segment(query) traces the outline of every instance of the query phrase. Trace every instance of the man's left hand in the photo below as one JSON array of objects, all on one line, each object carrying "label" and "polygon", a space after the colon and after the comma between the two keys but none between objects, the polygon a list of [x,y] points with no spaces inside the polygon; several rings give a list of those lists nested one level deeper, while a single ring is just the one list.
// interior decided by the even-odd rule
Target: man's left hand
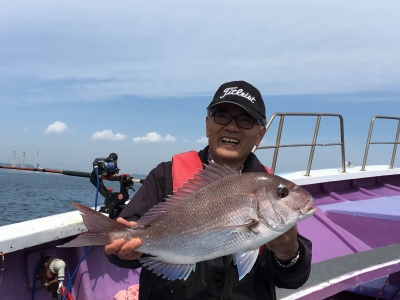
[{"label": "man's left hand", "polygon": [[299,250],[299,246],[297,238],[297,227],[296,225],[280,236],[269,242],[264,245],[275,253],[276,258],[281,261],[289,261],[294,258],[297,254]]}]

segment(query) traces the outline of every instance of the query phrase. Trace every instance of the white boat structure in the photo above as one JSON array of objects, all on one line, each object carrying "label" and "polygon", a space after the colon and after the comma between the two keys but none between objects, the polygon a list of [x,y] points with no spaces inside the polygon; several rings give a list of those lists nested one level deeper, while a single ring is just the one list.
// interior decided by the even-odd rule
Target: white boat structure
[{"label": "white boat structure", "polygon": [[[296,290],[277,289],[277,299],[400,299],[400,168],[395,168],[394,164],[400,132],[400,117],[376,116],[372,119],[362,166],[353,166],[345,160],[343,117],[335,114],[301,113],[277,113],[272,116],[267,125],[267,130],[274,120],[280,117],[276,145],[259,148],[274,148],[274,154],[271,169],[275,170],[279,149],[285,147],[311,147],[307,171],[286,173],[281,175],[308,190],[316,200],[317,211],[314,216],[298,223],[299,232],[313,242],[313,263],[310,277],[304,286]],[[117,292],[139,282],[139,270],[123,269],[109,263],[102,247],[94,246],[86,256],[88,247],[72,248],[56,248],[86,230],[78,211],[66,213],[0,227],[0,251],[3,259],[0,263],[0,299],[50,299],[49,291],[54,292],[60,285],[60,278],[64,266],[58,267],[51,263],[60,259],[71,273],[75,270],[71,285],[71,295],[73,299],[112,299]],[[378,143],[393,144],[393,152],[390,164],[370,166],[366,164],[370,145],[377,143],[371,141],[374,122],[381,119],[390,119],[398,121],[397,133],[393,141]],[[317,117],[312,144],[282,145],[280,141],[284,119],[291,116]],[[338,146],[341,150],[341,167],[336,169],[311,170],[314,152],[317,146]],[[341,142],[332,144],[318,144],[317,140],[320,121],[322,117],[335,117],[339,118]],[[64,284],[69,281],[65,277]]]}]

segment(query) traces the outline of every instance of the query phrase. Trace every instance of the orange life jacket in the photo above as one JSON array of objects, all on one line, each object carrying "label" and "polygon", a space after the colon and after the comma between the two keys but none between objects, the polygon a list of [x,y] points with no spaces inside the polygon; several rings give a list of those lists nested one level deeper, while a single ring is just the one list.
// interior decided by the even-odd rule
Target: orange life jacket
[{"label": "orange life jacket", "polygon": [[177,189],[183,185],[183,183],[187,182],[189,178],[193,178],[194,174],[200,173],[199,172],[202,167],[202,163],[198,155],[198,152],[194,151],[189,151],[187,152],[181,153],[173,156],[172,161],[172,172],[173,192],[177,191]]}]

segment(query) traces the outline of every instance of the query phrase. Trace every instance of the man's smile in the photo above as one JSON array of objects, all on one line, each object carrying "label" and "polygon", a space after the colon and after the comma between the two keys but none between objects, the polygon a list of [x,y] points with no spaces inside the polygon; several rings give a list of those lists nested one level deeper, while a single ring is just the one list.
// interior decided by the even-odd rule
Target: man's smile
[{"label": "man's smile", "polygon": [[240,141],[238,139],[234,138],[227,137],[223,137],[222,136],[221,141],[226,144],[236,145],[240,143]]}]

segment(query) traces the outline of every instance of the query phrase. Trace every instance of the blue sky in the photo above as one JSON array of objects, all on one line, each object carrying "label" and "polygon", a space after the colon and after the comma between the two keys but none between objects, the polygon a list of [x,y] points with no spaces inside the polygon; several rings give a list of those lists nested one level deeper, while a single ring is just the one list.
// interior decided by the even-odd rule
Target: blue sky
[{"label": "blue sky", "polygon": [[[155,1],[37,1],[10,2],[0,5],[0,128],[3,135],[0,144],[0,162],[11,164],[15,150],[17,163],[21,162],[22,150],[26,153],[25,163],[34,164],[38,150],[40,165],[47,168],[90,171],[93,159],[116,151],[122,172],[145,174],[161,161],[170,159],[172,154],[205,147],[205,109],[219,85],[230,80],[246,80],[260,89],[266,103],[268,119],[274,112],[326,112],[342,114],[345,121],[346,159],[361,165],[370,121],[374,115],[400,116],[400,3],[395,1]],[[303,143],[312,141],[313,124],[296,118],[285,122],[284,143]],[[283,149],[278,158],[278,171],[305,170],[308,158],[308,149]],[[327,147],[316,150],[314,167],[340,167],[339,147]],[[368,163],[389,165],[392,147],[372,145]],[[394,140],[397,124],[394,120],[377,122],[375,140]],[[322,121],[320,142],[337,142],[339,129],[337,120]],[[272,126],[262,145],[269,145],[275,142],[276,126]],[[272,151],[258,151],[263,163],[270,165],[272,157]],[[399,154],[395,165],[400,166]]]}]

